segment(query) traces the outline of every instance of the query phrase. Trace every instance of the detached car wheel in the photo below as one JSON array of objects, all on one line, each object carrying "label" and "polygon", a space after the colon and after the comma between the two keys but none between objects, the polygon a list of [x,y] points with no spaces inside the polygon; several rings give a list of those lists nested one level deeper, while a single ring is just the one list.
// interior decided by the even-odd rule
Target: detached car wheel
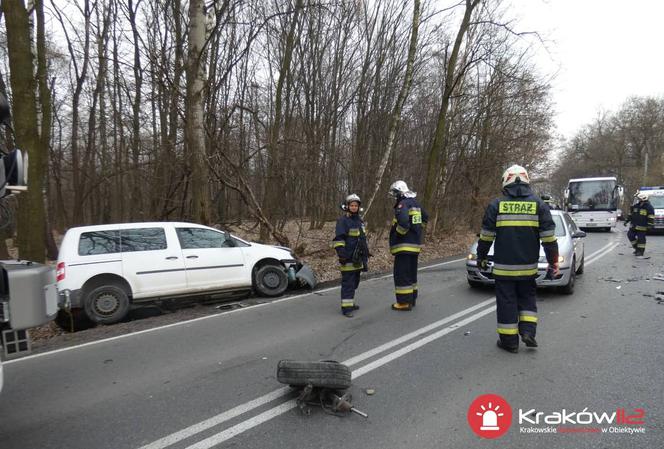
[{"label": "detached car wheel", "polygon": [[85,312],[89,319],[98,324],[113,324],[118,322],[125,318],[129,311],[129,301],[127,293],[120,287],[113,285],[105,285],[92,289],[85,297],[84,304]]},{"label": "detached car wheel", "polygon": [[255,276],[255,289],[259,295],[271,297],[278,296],[284,293],[288,286],[288,277],[283,267],[270,264],[262,267],[257,270]]},{"label": "detached car wheel", "polygon": [[345,390],[351,386],[351,372],[348,366],[339,363],[334,361],[322,361],[318,362],[285,360],[281,360],[278,364],[277,373],[277,378],[280,383],[286,384],[294,387],[303,386],[310,384],[314,387],[328,388],[332,389]]}]

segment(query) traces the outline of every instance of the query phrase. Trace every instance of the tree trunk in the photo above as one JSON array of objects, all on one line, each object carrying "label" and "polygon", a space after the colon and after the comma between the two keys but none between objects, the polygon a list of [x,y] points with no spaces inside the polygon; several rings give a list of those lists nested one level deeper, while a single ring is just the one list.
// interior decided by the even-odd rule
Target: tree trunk
[{"label": "tree trunk", "polygon": [[47,148],[43,147],[38,122],[36,90],[37,86],[34,71],[29,20],[28,13],[22,1],[17,0],[11,1],[4,0],[2,6],[5,16],[7,35],[7,44],[10,72],[10,82],[13,98],[14,126],[18,148],[27,151],[29,158],[29,179],[31,183],[28,191],[20,199],[17,228],[19,252],[21,258],[44,263],[45,255],[44,235],[45,235],[43,194],[42,189]]},{"label": "tree trunk", "polygon": [[462,73],[456,74],[457,65],[457,61],[463,39],[469,27],[473,10],[479,4],[480,0],[466,0],[466,7],[464,15],[456,37],[453,49],[446,67],[446,72],[444,89],[435,132],[433,141],[428,153],[427,162],[427,172],[424,196],[424,206],[432,210],[432,201],[435,193],[435,189],[442,170],[439,163],[439,158],[442,151],[446,140],[447,127],[447,116],[451,97],[458,80],[464,75]]},{"label": "tree trunk", "polygon": [[186,88],[186,116],[185,139],[187,151],[191,161],[191,195],[192,203],[191,216],[194,221],[203,224],[210,224],[210,201],[207,187],[209,182],[204,123],[203,92],[205,85],[204,75],[205,75],[203,50],[205,45],[206,31],[205,25],[206,19],[204,0],[191,0],[189,7],[189,40]]},{"label": "tree trunk", "polygon": [[414,0],[412,26],[410,42],[407,60],[407,67],[402,86],[391,114],[386,148],[381,160],[375,180],[374,188],[366,206],[364,216],[367,216],[378,191],[381,185],[383,176],[395,143],[396,132],[398,127],[404,102],[409,94],[412,83],[413,75],[413,67],[417,49],[418,33],[420,17],[420,0]]}]

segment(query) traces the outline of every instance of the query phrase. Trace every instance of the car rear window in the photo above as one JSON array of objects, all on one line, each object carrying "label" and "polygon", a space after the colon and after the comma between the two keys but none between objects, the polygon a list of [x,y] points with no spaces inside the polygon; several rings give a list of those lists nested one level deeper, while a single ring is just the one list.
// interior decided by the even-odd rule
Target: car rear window
[{"label": "car rear window", "polygon": [[82,256],[91,255],[118,253],[120,252],[120,232],[116,230],[114,231],[99,231],[82,233],[79,240],[78,254]]},{"label": "car rear window", "polygon": [[127,252],[162,250],[167,249],[167,244],[164,229],[162,228],[138,228],[132,229],[121,230],[121,252]]}]

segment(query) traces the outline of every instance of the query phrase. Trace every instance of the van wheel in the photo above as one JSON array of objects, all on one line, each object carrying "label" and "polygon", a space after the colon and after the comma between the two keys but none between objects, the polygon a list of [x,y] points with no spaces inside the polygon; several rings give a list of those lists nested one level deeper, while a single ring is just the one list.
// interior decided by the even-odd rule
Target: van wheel
[{"label": "van wheel", "polygon": [[104,285],[91,290],[85,297],[84,304],[85,312],[89,319],[96,323],[103,324],[112,324],[120,321],[125,318],[129,311],[129,301],[127,293],[121,287],[114,285]]},{"label": "van wheel", "polygon": [[259,295],[271,297],[282,295],[288,286],[288,278],[283,268],[283,267],[272,264],[262,266],[256,272],[254,286]]}]

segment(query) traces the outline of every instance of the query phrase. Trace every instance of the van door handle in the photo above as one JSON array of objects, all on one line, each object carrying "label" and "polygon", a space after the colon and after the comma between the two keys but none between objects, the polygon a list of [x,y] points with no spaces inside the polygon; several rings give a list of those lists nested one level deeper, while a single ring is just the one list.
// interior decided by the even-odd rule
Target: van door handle
[{"label": "van door handle", "polygon": [[186,257],[188,258],[186,259],[196,259],[199,257],[196,255],[191,255]]},{"label": "van door handle", "polygon": [[165,260],[176,260],[179,258],[176,256],[170,256],[165,258],[167,259]]}]

